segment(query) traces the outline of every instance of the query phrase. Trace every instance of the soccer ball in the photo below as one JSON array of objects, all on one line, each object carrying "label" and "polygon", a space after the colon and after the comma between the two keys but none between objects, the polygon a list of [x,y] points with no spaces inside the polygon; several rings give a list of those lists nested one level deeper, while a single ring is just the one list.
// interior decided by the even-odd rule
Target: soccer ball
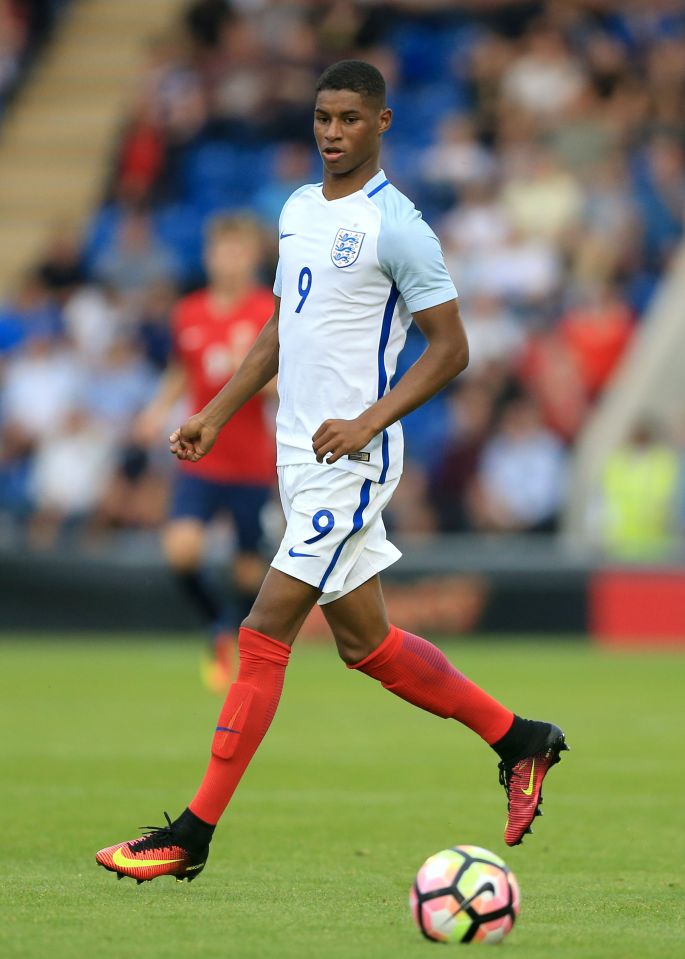
[{"label": "soccer ball", "polygon": [[467,943],[472,942],[498,943],[511,931],[520,907],[520,895],[517,880],[501,858],[486,849],[470,845],[461,845],[437,853],[429,858],[419,870],[410,893],[410,905],[415,923],[425,937],[434,941]]}]

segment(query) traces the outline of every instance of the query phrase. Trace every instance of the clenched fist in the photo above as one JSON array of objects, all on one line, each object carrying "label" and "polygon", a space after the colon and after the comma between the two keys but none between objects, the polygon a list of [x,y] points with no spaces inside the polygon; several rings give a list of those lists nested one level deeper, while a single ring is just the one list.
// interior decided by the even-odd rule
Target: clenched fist
[{"label": "clenched fist", "polygon": [[197,462],[211,450],[217,438],[219,431],[216,427],[208,425],[198,414],[191,417],[169,436],[170,452],[179,459],[193,462]]}]

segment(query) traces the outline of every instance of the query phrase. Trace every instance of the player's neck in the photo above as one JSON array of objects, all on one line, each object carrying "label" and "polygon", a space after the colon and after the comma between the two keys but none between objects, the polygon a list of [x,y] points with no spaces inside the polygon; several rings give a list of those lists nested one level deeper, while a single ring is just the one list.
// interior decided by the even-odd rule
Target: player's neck
[{"label": "player's neck", "polygon": [[208,288],[209,299],[212,306],[219,312],[224,312],[230,309],[248,294],[253,285],[252,281],[244,284],[234,284],[224,287],[217,285],[213,285]]},{"label": "player's neck", "polygon": [[326,200],[334,200],[343,198],[359,191],[380,170],[379,155],[377,154],[353,170],[344,174],[334,174],[324,170],[323,183],[323,195]]}]

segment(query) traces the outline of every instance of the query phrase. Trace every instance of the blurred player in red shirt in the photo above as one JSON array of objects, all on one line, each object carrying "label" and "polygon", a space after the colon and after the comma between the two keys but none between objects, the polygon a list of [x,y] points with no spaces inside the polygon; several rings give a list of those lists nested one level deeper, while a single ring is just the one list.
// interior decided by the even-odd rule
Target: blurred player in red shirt
[{"label": "blurred player in red shirt", "polygon": [[[235,631],[254,601],[266,569],[259,550],[262,533],[260,515],[268,500],[275,477],[274,429],[267,409],[269,386],[241,409],[207,457],[197,463],[179,463],[168,519],[162,535],[164,553],[179,582],[213,632],[212,657],[202,666],[206,684],[218,692],[230,682]],[[257,223],[246,216],[217,215],[208,228],[205,257],[209,286],[187,296],[178,303],[173,320],[174,355],[155,398],[139,419],[136,432],[140,441],[151,442],[162,436],[173,407],[185,395],[192,410],[202,408],[224,383],[232,377],[273,311],[272,291],[258,285],[257,272],[263,253],[263,239]],[[224,610],[224,604],[203,575],[202,566],[208,526],[221,513],[232,516],[238,547],[232,566],[233,588],[236,600],[231,610]]]}]

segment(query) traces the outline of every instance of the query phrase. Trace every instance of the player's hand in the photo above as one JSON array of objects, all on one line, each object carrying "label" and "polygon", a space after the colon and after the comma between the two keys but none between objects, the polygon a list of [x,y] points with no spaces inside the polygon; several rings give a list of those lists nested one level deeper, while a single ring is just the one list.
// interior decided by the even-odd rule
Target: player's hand
[{"label": "player's hand", "polygon": [[196,462],[209,452],[215,443],[219,430],[215,427],[208,425],[198,414],[190,418],[169,436],[171,453],[181,460]]},{"label": "player's hand", "polygon": [[375,435],[375,431],[361,421],[359,417],[353,420],[327,420],[323,422],[312,438],[312,444],[318,463],[323,462],[325,457],[328,464],[334,463],[345,455],[362,450]]}]

